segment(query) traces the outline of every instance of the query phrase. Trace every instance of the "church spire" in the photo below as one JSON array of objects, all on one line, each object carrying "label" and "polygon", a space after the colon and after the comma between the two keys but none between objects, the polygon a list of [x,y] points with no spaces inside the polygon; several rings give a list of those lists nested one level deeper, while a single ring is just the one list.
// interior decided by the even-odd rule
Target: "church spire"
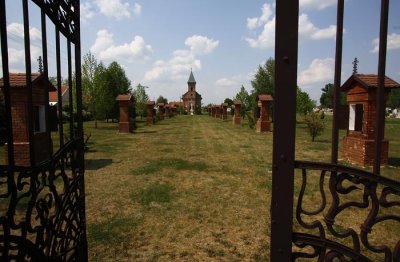
[{"label": "church spire", "polygon": [[192,69],[191,70],[190,76],[188,80],[188,84],[191,83],[196,83],[196,81],[193,74]]}]

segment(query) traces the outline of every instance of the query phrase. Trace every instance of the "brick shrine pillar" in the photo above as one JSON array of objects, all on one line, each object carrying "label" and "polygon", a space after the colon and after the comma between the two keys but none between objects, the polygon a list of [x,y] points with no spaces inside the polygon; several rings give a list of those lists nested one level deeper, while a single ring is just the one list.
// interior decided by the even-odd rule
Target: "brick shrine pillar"
[{"label": "brick shrine pillar", "polygon": [[147,124],[151,125],[154,124],[154,117],[153,110],[155,103],[154,101],[148,101],[146,102],[147,112]]},{"label": "brick shrine pillar", "polygon": [[211,106],[208,106],[208,114],[210,117],[212,113],[211,110]]},{"label": "brick shrine pillar", "polygon": [[171,117],[170,108],[170,107],[167,103],[165,106],[165,111],[164,115],[166,118],[170,118]]},{"label": "brick shrine pillar", "polygon": [[267,132],[271,131],[270,126],[271,123],[269,119],[269,106],[271,101],[273,101],[272,96],[268,95],[259,95],[257,98],[258,104],[259,109],[260,107],[260,116],[257,122],[256,132]]},{"label": "brick shrine pillar", "polygon": [[119,126],[119,133],[131,133],[133,130],[133,126],[131,120],[130,109],[132,105],[132,96],[130,95],[118,95],[116,99],[118,101],[119,105],[120,112],[119,121],[118,128]]},{"label": "brick shrine pillar", "polygon": [[240,108],[241,110],[241,101],[239,100],[235,100],[234,103],[234,112],[233,121],[233,125],[240,125],[241,123]]},{"label": "brick shrine pillar", "polygon": [[222,120],[225,120],[223,121],[227,120],[227,108],[228,104],[224,103],[222,105],[221,103],[222,115]]},{"label": "brick shrine pillar", "polygon": [[221,107],[219,105],[215,105],[215,118],[220,118],[221,116]]},{"label": "brick shrine pillar", "polygon": [[215,105],[212,105],[211,110],[211,116],[214,117],[215,117],[216,113],[216,110]]},{"label": "brick shrine pillar", "polygon": [[159,103],[157,104],[158,106],[158,115],[160,120],[164,120],[164,116],[165,112],[164,107],[164,103]]}]

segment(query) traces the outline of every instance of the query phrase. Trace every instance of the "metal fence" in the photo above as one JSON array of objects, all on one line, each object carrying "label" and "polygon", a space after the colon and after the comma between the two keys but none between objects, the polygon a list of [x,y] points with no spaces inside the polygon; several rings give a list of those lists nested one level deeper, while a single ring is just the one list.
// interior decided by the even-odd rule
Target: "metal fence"
[{"label": "metal fence", "polygon": [[[5,164],[0,166],[0,260],[5,261],[13,260],[22,261],[87,261],[87,248],[85,214],[84,169],[84,152],[82,114],[80,21],[80,0],[22,0],[23,33],[25,68],[22,72],[10,72],[9,62],[10,58],[9,46],[10,32],[6,32],[8,23],[5,0],[0,0],[0,27],[2,68],[1,93],[3,97],[6,122],[2,140],[6,142],[0,149],[5,151]],[[31,58],[30,11],[33,6],[40,12],[42,68],[38,74],[32,70]],[[55,43],[56,83],[49,83],[48,38],[48,21],[54,29]],[[68,121],[63,121],[62,76],[62,67],[67,71],[66,84],[68,91],[69,117]],[[57,88],[57,108],[53,112],[49,104],[49,92]],[[67,52],[67,62],[62,64],[60,39],[65,40]],[[25,159],[21,159],[22,152],[28,153]],[[53,132],[55,120],[57,132]],[[69,130],[64,133],[64,126]]]}]

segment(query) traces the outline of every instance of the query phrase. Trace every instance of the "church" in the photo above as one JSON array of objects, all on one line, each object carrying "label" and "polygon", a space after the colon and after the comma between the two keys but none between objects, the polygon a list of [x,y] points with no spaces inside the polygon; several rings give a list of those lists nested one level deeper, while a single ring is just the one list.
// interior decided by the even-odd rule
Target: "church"
[{"label": "church", "polygon": [[201,102],[202,98],[200,94],[196,92],[196,81],[194,77],[193,73],[191,70],[190,75],[187,83],[188,85],[188,91],[184,94],[182,96],[183,105],[185,112],[192,114],[201,114]]}]

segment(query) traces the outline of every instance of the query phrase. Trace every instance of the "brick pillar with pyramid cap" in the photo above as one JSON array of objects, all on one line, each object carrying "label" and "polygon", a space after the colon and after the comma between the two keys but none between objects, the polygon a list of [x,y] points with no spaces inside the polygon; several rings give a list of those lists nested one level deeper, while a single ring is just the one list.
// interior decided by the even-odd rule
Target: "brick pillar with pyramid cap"
[{"label": "brick pillar with pyramid cap", "polygon": [[260,108],[260,116],[258,120],[257,119],[257,124],[256,131],[259,132],[267,132],[271,131],[271,126],[270,128],[271,123],[269,117],[269,112],[270,104],[273,100],[272,96],[271,95],[261,94],[262,95],[258,95],[257,100],[258,107]]},{"label": "brick pillar with pyramid cap", "polygon": [[241,123],[240,108],[241,110],[241,101],[239,100],[235,100],[234,103],[234,112],[233,121],[233,125],[240,125]]},{"label": "brick pillar with pyramid cap", "polygon": [[130,112],[131,112],[130,108],[132,107],[132,103],[133,97],[130,95],[118,95],[116,99],[117,102],[118,100],[120,112],[119,121],[119,125],[118,123],[120,133],[131,133],[133,130],[133,124],[132,124]]}]

